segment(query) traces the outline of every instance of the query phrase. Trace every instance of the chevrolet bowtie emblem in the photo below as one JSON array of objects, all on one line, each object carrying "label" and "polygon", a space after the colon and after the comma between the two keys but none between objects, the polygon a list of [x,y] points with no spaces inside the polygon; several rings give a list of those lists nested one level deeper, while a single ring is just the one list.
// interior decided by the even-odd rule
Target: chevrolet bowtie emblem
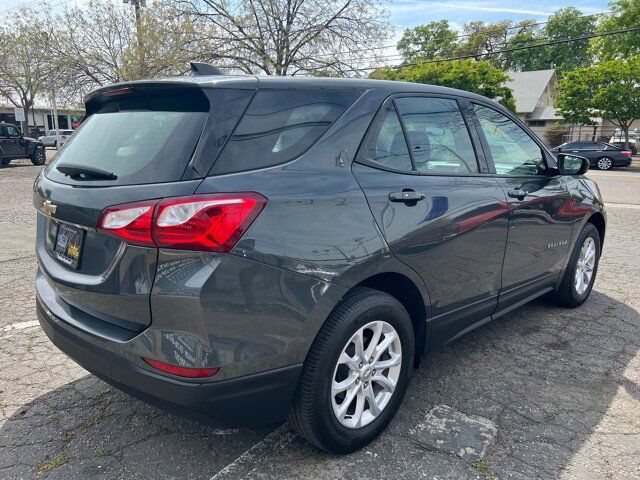
[{"label": "chevrolet bowtie emblem", "polygon": [[50,215],[56,214],[55,213],[57,209],[57,205],[53,204],[50,200],[47,200],[43,202],[42,206],[42,210],[45,214]]}]

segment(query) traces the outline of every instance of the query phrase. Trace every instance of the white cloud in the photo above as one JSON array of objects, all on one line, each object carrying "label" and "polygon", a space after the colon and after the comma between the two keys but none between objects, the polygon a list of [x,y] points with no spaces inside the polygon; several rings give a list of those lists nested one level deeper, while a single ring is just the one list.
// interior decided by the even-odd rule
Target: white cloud
[{"label": "white cloud", "polygon": [[529,15],[546,17],[552,14],[554,11],[523,8],[514,8],[494,2],[454,2],[454,3],[438,1],[430,2],[417,2],[392,5],[387,8],[393,13],[398,13],[422,11],[433,10],[433,8],[444,9],[452,9],[473,11],[505,13]]}]

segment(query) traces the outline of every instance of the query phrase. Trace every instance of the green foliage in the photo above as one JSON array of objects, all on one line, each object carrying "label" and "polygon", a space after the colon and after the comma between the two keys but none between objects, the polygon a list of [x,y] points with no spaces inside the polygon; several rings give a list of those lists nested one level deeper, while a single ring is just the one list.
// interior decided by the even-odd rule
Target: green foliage
[{"label": "green foliage", "polygon": [[387,67],[375,70],[370,76],[371,78],[412,82],[450,87],[480,94],[498,101],[510,110],[515,111],[515,103],[511,90],[504,85],[509,79],[508,75],[500,69],[493,66],[488,61],[476,61],[472,59],[443,62],[420,62],[406,66],[398,70]]},{"label": "green foliage", "polygon": [[457,33],[451,29],[447,20],[440,21],[432,21],[427,24],[418,26],[414,28],[405,30],[402,38],[398,43],[397,48],[402,55],[406,62],[412,62],[417,59],[426,59],[431,60],[437,58],[443,58],[453,55],[456,49]]},{"label": "green foliage", "polygon": [[[640,31],[629,32],[630,33],[595,38],[591,40],[591,46],[592,50],[600,59],[606,60],[640,54]],[[616,0],[610,3],[610,8],[613,14],[602,19],[599,23],[596,32],[602,32],[623,29],[633,27],[640,25],[640,0]]]},{"label": "green foliage", "polygon": [[640,118],[640,56],[634,56],[624,59],[618,59],[601,62],[592,66],[577,69],[566,73],[560,80],[558,86],[558,93],[555,97],[555,108],[565,119],[566,123],[578,123],[593,124],[593,118],[600,117],[611,121],[622,129],[627,138],[629,126],[634,119]]}]

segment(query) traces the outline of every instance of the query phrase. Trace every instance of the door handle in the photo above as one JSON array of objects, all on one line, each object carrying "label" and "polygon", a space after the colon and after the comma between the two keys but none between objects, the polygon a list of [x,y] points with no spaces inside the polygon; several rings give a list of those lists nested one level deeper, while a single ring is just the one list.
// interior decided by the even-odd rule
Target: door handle
[{"label": "door handle", "polygon": [[414,202],[422,200],[425,198],[425,194],[411,190],[404,190],[401,192],[393,192],[389,194],[389,200],[393,202]]},{"label": "door handle", "polygon": [[515,198],[519,200],[522,200],[530,193],[520,188],[514,188],[516,189],[512,189],[508,190],[507,195],[512,198]]}]

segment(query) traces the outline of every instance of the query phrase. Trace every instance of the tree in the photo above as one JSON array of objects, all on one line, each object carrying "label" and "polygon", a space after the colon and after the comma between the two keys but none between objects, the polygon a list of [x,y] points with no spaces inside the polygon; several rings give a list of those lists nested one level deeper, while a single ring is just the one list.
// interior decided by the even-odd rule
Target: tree
[{"label": "tree", "polygon": [[454,61],[438,62],[422,62],[396,70],[388,67],[375,70],[370,76],[371,78],[404,81],[444,86],[473,92],[497,100],[511,110],[515,112],[515,102],[511,90],[505,86],[505,82],[509,80],[508,74],[493,66],[487,61],[476,61],[472,59]]},{"label": "tree", "polygon": [[504,49],[509,35],[509,30],[513,25],[511,20],[504,20],[496,23],[487,23],[483,21],[476,21],[465,24],[463,28],[463,39],[456,50],[456,55],[470,55],[477,60],[482,59],[488,60],[495,66],[501,65],[502,59],[500,55],[494,55],[494,52]]},{"label": "tree", "polygon": [[229,60],[238,70],[248,73],[257,73],[281,75],[314,74],[321,71],[348,74],[359,71],[364,63],[368,65],[377,60],[379,44],[387,38],[389,31],[386,11],[380,8],[377,0],[245,0],[241,1],[223,0],[179,0],[180,8],[193,19],[206,20],[209,24],[209,39],[214,47],[207,52],[208,59],[216,62]]},{"label": "tree", "polygon": [[397,43],[397,48],[404,58],[405,62],[413,62],[416,58],[431,60],[438,58],[448,57],[453,55],[457,47],[457,35],[455,31],[451,29],[447,20],[431,21],[424,25],[420,25],[411,29],[406,29],[401,40]]},{"label": "tree", "polygon": [[[592,57],[589,48],[588,39],[554,45],[547,45],[510,52],[506,53],[505,67],[512,70],[521,71],[526,71],[555,68],[558,75],[576,68],[590,65]],[[528,24],[532,27],[511,36],[507,43],[507,49],[523,46],[539,45],[557,40],[584,35],[595,30],[596,23],[594,16],[586,16],[579,10],[573,7],[567,7],[556,11],[553,15],[551,15],[542,29],[537,29],[533,23]]]},{"label": "tree", "polygon": [[[640,31],[627,32],[628,33],[595,38],[591,40],[591,47],[593,52],[597,55],[599,59],[606,60],[640,54]],[[599,23],[596,31],[599,33],[609,31],[634,27],[640,25],[640,0],[616,0],[610,3],[610,8],[613,14],[603,19]]]},{"label": "tree", "polygon": [[8,21],[0,26],[0,95],[17,108],[24,108],[25,118],[23,125],[23,132],[28,135],[30,123],[29,115],[37,97],[47,93],[52,73],[51,65],[47,61],[47,57],[43,47],[44,43],[39,27],[42,23],[26,9],[21,9],[9,17]]},{"label": "tree", "polygon": [[633,56],[628,58],[605,61],[589,67],[580,68],[566,73],[560,80],[558,86],[558,93],[555,97],[555,107],[568,123],[593,123],[591,119],[598,117],[609,120],[621,129],[625,137],[625,148],[629,148],[628,132],[633,120],[640,118],[640,56]]},{"label": "tree", "polygon": [[141,9],[140,24],[137,28],[133,10],[128,5],[108,0],[89,0],[85,6],[67,4],[62,12],[56,16],[49,14],[45,23],[50,40],[49,51],[49,60],[67,80],[67,85],[74,91],[84,91],[106,84],[152,77],[178,75],[187,72],[189,60],[195,60],[202,55],[203,46],[198,28],[189,18],[181,15],[169,0],[156,0],[152,7]]}]

